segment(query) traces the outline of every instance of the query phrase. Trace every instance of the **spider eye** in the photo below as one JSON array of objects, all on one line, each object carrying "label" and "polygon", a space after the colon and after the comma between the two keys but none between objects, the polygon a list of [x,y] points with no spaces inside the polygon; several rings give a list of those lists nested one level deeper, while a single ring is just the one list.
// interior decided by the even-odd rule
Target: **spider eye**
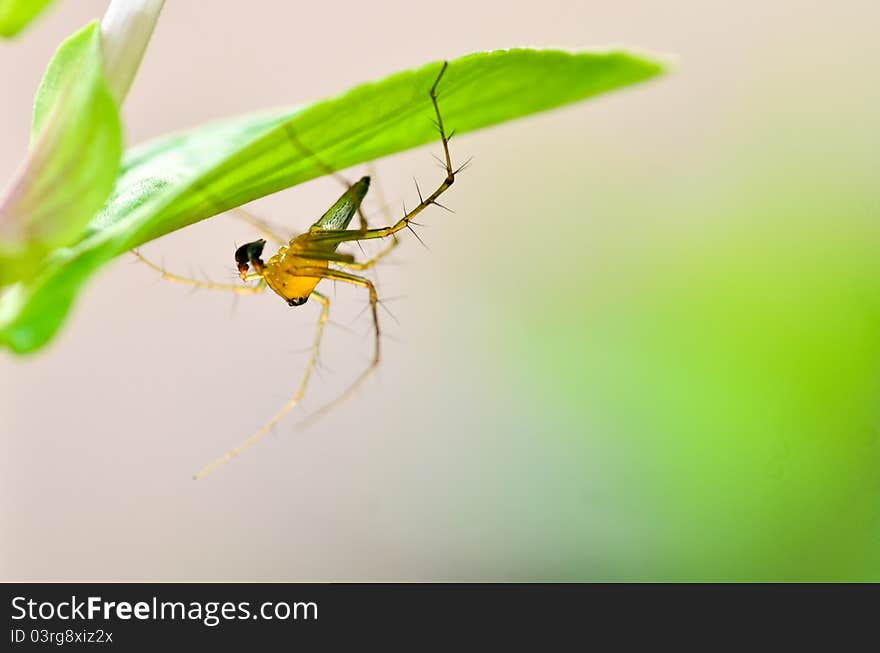
[{"label": "spider eye", "polygon": [[248,265],[249,260],[248,255],[248,251],[249,243],[238,248],[235,252],[235,260],[240,269],[242,265]]},{"label": "spider eye", "polygon": [[262,254],[266,241],[262,239],[252,242],[247,245],[247,249],[248,259],[251,262],[258,260]]},{"label": "spider eye", "polygon": [[259,260],[266,242],[265,240],[261,239],[241,246],[235,251],[235,260],[238,265],[248,264]]}]

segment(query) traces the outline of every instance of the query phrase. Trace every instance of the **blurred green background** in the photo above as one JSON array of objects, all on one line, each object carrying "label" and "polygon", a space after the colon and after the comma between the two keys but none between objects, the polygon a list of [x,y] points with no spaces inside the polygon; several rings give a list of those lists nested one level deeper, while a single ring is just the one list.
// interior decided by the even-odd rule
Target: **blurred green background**
[{"label": "blurred green background", "polygon": [[[455,140],[453,155],[476,160],[448,195],[455,216],[436,211],[427,217],[421,234],[430,249],[408,238],[394,261],[376,271],[397,322],[385,315],[387,355],[379,374],[352,400],[308,431],[287,420],[273,439],[198,485],[189,475],[266,420],[295,387],[315,316],[266,297],[239,301],[155,283],[150,271],[122,260],[91,286],[61,337],[45,353],[29,360],[0,359],[2,579],[244,580],[880,580],[879,8],[871,2],[542,2],[540,5],[444,3],[454,28],[427,35],[418,25],[432,20],[402,1],[355,8],[340,27],[334,9],[315,7],[307,22],[342,30],[331,57],[319,29],[305,23],[279,3],[261,2],[245,22],[232,2],[212,3],[210,14],[169,2],[125,109],[130,142],[266,105],[293,104],[346,88],[351,83],[442,56],[522,44],[579,48],[613,44],[678,55],[677,71],[651,85]],[[53,45],[104,3],[61,3],[21,41],[0,49],[0,70],[16,93],[4,100],[2,171],[7,178],[26,143],[28,99]],[[325,362],[304,414],[331,398],[370,356],[363,296],[338,289],[332,318],[344,327],[328,331]],[[247,227],[220,217],[158,241],[144,251],[182,273],[203,267],[213,279],[229,276],[233,244],[249,238]],[[254,203],[252,210],[292,230],[303,229],[339,192],[328,179]],[[378,164],[387,198],[394,206],[415,196],[410,177],[438,175],[425,149]],[[258,370],[246,386],[241,370]]]}]

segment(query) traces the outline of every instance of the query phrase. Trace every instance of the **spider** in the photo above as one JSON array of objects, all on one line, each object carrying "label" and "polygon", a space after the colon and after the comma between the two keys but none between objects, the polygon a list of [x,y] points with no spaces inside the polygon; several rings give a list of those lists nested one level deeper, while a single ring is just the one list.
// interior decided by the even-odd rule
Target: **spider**
[{"label": "spider", "polygon": [[[430,195],[423,197],[419,189],[419,204],[391,225],[379,228],[369,228],[361,206],[370,186],[371,178],[366,175],[353,184],[341,177],[348,190],[306,231],[286,241],[249,216],[250,222],[259,228],[262,234],[280,246],[276,253],[264,261],[263,252],[268,240],[261,238],[238,247],[233,255],[241,281],[259,281],[255,286],[241,286],[200,281],[171,274],[148,260],[134,249],[135,256],[169,280],[197,287],[231,291],[241,294],[257,294],[269,288],[293,307],[301,306],[313,298],[321,307],[310,358],[295,394],[270,420],[244,441],[207,465],[193,477],[198,480],[254,445],[298,405],[304,396],[318,357],[323,330],[328,319],[330,303],[328,297],[316,290],[317,283],[326,279],[355,285],[365,289],[368,294],[374,335],[373,356],[368,366],[334,402],[323,407],[315,415],[322,413],[351,394],[379,364],[381,355],[380,328],[377,310],[378,296],[372,281],[355,273],[371,268],[398,244],[397,233],[410,225],[415,217],[431,204],[441,205],[436,201],[455,181],[456,176],[468,163],[454,170],[451,161],[447,134],[444,127],[437,99],[437,88],[448,66],[448,62],[444,62],[429,92],[442,142],[445,177]],[[368,261],[356,261],[354,256],[336,251],[342,243],[391,238],[390,244]],[[359,215],[359,229],[348,229],[355,214]],[[326,166],[326,171],[339,177],[332,169]],[[292,140],[297,141],[295,134],[288,130]]]}]

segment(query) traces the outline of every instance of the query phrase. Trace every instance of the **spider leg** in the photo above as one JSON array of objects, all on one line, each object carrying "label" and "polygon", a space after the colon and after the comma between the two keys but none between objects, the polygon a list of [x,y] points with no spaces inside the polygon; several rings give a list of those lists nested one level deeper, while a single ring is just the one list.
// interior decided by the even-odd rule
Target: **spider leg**
[{"label": "spider leg", "polygon": [[318,359],[323,332],[329,316],[330,300],[320,292],[313,291],[310,296],[314,298],[321,304],[321,308],[311,351],[310,359],[301,379],[295,394],[268,422],[247,439],[206,466],[193,476],[194,480],[198,480],[233,459],[258,442],[290,412],[298,405],[304,396]]},{"label": "spider leg", "polygon": [[377,307],[379,303],[378,296],[374,283],[368,279],[340,270],[324,269],[317,271],[322,278],[341,281],[365,288],[369,295],[369,306],[373,323],[374,337],[374,353],[370,363],[349,385],[337,398],[322,406],[306,418],[305,423],[310,423],[318,419],[354,394],[354,393],[378,366],[381,359],[381,331],[379,323]]},{"label": "spider leg", "polygon": [[430,205],[435,204],[437,199],[453,184],[458,171],[452,166],[447,135],[442,119],[437,98],[436,89],[448,66],[448,62],[444,62],[439,74],[432,86],[429,93],[436,116],[436,123],[440,133],[444,157],[443,161],[446,176],[431,194],[422,198],[419,204],[392,225],[381,228],[370,229],[329,231],[314,234],[313,238],[315,243],[322,245],[340,244],[345,242],[383,238],[392,236],[403,229],[408,227],[415,217]]},{"label": "spider leg", "polygon": [[233,284],[226,284],[189,278],[167,272],[164,268],[152,262],[146,258],[137,250],[131,250],[138,260],[160,274],[162,279],[196,288],[216,290],[231,292],[238,294],[257,294],[261,292],[266,288],[265,283],[262,279],[256,286],[249,286]]},{"label": "spider leg", "polygon": [[287,245],[289,239],[283,237],[276,233],[273,228],[264,221],[241,207],[237,207],[230,210],[229,212],[246,222],[253,227],[265,237],[280,246]]}]

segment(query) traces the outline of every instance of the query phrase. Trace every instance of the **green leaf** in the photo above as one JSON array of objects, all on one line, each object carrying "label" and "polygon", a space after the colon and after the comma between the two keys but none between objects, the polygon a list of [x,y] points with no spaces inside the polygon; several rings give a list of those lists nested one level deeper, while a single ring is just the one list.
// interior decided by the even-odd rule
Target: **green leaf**
[{"label": "green leaf", "polygon": [[122,135],[117,105],[110,92],[103,73],[100,27],[95,21],[67,39],[59,48],[49,65],[36,95],[29,152],[22,168],[0,201],[0,286],[15,281],[28,281],[41,270],[45,256],[58,247],[68,245],[80,240],[85,227],[108,198],[118,173],[122,149]]},{"label": "green leaf", "polygon": [[[149,143],[126,154],[121,175],[107,204],[89,225],[77,245],[54,253],[45,263],[43,274],[29,283],[16,288],[0,301],[0,341],[19,353],[34,350],[47,342],[59,327],[78,290],[92,273],[116,256],[157,237],[255,199],[325,174],[324,163],[336,170],[438,140],[428,91],[442,66],[437,62],[356,87],[342,95],[293,111],[280,111],[241,118]],[[654,77],[664,70],[658,62],[622,52],[576,54],[559,51],[512,50],[474,54],[452,61],[437,90],[445,126],[459,134],[570,103]]]},{"label": "green leaf", "polygon": [[16,35],[46,9],[53,0],[0,0],[0,37],[9,38]]}]

